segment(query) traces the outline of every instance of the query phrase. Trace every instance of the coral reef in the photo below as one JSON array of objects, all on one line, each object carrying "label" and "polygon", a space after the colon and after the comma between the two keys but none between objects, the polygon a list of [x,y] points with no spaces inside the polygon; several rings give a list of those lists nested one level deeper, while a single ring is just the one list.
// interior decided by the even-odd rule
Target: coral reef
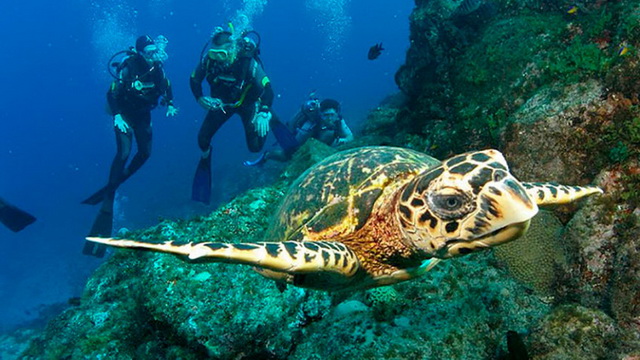
[{"label": "coral reef", "polygon": [[518,240],[505,244],[494,249],[495,256],[506,264],[512,276],[535,290],[542,296],[548,296],[553,295],[553,287],[557,281],[556,274],[559,267],[566,266],[566,260],[565,249],[561,240],[562,225],[552,212],[542,211],[532,219],[528,232]]}]

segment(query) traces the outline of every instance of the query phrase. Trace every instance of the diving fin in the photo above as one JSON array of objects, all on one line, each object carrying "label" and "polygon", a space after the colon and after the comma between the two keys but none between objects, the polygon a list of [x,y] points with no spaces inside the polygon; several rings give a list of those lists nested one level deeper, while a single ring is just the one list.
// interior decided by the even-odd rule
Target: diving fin
[{"label": "diving fin", "polygon": [[243,165],[248,166],[257,166],[262,165],[265,163],[266,159],[266,152],[263,152],[256,160],[250,161],[252,160],[247,160],[243,161]]},{"label": "diving fin", "polygon": [[194,178],[192,188],[192,200],[204,203],[204,204],[209,205],[211,196],[211,153],[209,153],[209,156],[205,158],[201,158],[197,167]]},{"label": "diving fin", "polygon": [[81,202],[81,204],[92,205],[96,205],[102,202],[107,194],[113,188],[109,185],[106,185],[90,196]]},{"label": "diving fin", "polygon": [[276,139],[278,143],[287,154],[290,155],[298,149],[300,145],[296,139],[294,134],[283,123],[276,119],[272,119],[270,123],[271,128]]},{"label": "diving fin", "polygon": [[[89,236],[101,236],[99,237],[107,236],[107,237],[111,236],[113,225],[113,207],[115,195],[115,191],[110,192],[106,191],[103,196],[104,200],[103,205],[96,218],[89,233]],[[85,255],[94,256],[100,258],[104,256],[107,248],[105,245],[99,244],[93,242],[85,241],[85,242],[82,252]]]},{"label": "diving fin", "polygon": [[36,219],[35,217],[28,213],[8,203],[0,198],[0,222],[9,228],[12,232],[18,232],[22,230],[27,226],[33,223]]}]

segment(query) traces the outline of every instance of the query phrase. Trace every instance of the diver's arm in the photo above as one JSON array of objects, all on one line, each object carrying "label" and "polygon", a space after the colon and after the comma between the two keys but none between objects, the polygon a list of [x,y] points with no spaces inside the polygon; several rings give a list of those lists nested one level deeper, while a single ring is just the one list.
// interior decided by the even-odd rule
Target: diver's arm
[{"label": "diver's arm", "polygon": [[344,119],[341,119],[338,128],[338,134],[339,136],[337,140],[338,144],[345,143],[352,141],[353,141],[354,137],[352,132],[351,130],[346,123]]},{"label": "diver's arm", "polygon": [[121,109],[118,103],[117,99],[124,95],[125,87],[125,83],[129,83],[125,80],[131,78],[130,71],[126,61],[123,67],[118,74],[118,80],[114,80],[111,85],[107,94],[107,99],[108,105],[112,115],[116,115],[121,113]]},{"label": "diver's arm", "polygon": [[265,106],[269,108],[270,109],[273,103],[274,97],[274,93],[271,86],[270,82],[265,85],[262,95],[260,97],[260,102],[263,107]]},{"label": "diver's arm", "polygon": [[274,93],[270,81],[263,68],[254,60],[253,64],[254,68],[254,72],[253,74],[255,83],[262,91],[259,99],[260,103],[263,108],[271,109],[273,103],[274,97]]},{"label": "diver's arm", "polygon": [[117,100],[116,97],[118,85],[118,81],[113,81],[106,95],[107,99],[108,106],[111,114],[113,115],[120,114],[121,110]]},{"label": "diver's arm", "polygon": [[167,78],[165,78],[166,84],[166,90],[164,96],[165,101],[167,106],[174,106],[173,102],[173,98],[172,85],[169,79]]},{"label": "diver's arm", "polygon": [[196,100],[200,99],[203,95],[202,81],[203,81],[206,75],[206,70],[203,64],[199,63],[195,70],[192,73],[190,77],[190,86],[192,93],[196,99]]}]

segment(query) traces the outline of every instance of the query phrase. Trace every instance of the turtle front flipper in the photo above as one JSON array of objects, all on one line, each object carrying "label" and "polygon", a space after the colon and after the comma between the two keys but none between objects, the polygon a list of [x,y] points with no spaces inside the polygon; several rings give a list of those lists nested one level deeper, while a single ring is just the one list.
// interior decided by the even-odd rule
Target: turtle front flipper
[{"label": "turtle front flipper", "polygon": [[339,242],[307,241],[233,243],[210,242],[177,244],[172,241],[161,243],[151,243],[135,240],[89,237],[86,240],[116,247],[142,249],[185,256],[192,260],[199,260],[207,262],[218,262],[251,265],[264,269],[295,275],[300,274],[323,273],[330,273],[346,279],[355,275],[360,268],[360,263],[354,252],[345,245]]},{"label": "turtle front flipper", "polygon": [[584,197],[595,194],[603,193],[603,190],[596,186],[570,186],[549,182],[523,182],[522,184],[526,190],[531,199],[535,201],[537,205],[557,205],[564,204],[576,201]]}]

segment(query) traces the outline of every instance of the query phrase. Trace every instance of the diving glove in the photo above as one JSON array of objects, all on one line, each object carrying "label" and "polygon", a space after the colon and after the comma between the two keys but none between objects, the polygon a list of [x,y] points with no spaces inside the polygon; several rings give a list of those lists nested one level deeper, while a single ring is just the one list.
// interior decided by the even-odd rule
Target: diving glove
[{"label": "diving glove", "polygon": [[266,136],[269,131],[270,127],[269,128],[269,123],[273,115],[268,111],[260,111],[253,118],[252,122],[257,133],[260,138]]},{"label": "diving glove", "polygon": [[171,116],[172,117],[177,115],[178,113],[178,108],[177,108],[172,105],[168,105],[167,107],[166,116],[169,117]]},{"label": "diving glove", "polygon": [[129,126],[122,116],[120,114],[116,114],[115,116],[114,114],[114,126],[118,129],[123,133],[127,133]]}]

